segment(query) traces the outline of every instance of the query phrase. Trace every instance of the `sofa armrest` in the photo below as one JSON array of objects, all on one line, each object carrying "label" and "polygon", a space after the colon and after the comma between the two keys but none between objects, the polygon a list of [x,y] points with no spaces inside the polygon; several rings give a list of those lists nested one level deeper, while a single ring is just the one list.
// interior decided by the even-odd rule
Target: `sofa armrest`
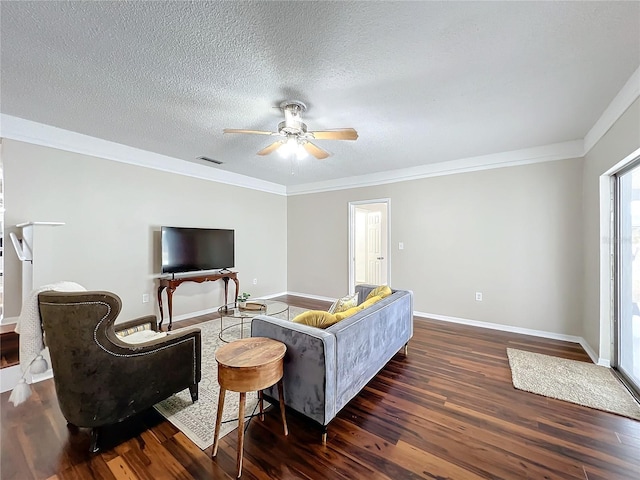
[{"label": "sofa armrest", "polygon": [[326,331],[336,336],[336,363],[337,367],[336,384],[336,407],[338,411],[348,403],[409,340],[413,334],[413,296],[412,291],[396,290],[393,294],[341,321],[329,327]]},{"label": "sofa armrest", "polygon": [[[355,293],[358,293],[358,305],[364,302],[369,294],[375,289],[381,285],[363,284],[359,284],[355,286]],[[394,294],[398,290],[391,289]]]},{"label": "sofa armrest", "polygon": [[[253,319],[251,327],[251,336],[271,338],[283,342],[287,347],[284,362],[284,396],[286,405],[323,425],[327,425],[336,414],[335,405],[336,366],[335,361],[335,336],[321,329],[291,322],[264,315],[259,315]],[[265,392],[273,398],[278,398],[276,389],[272,387]]]},{"label": "sofa armrest", "polygon": [[358,304],[360,304],[365,301],[365,300],[370,292],[377,287],[376,285],[360,284],[359,284],[355,286],[355,293],[358,293]]}]

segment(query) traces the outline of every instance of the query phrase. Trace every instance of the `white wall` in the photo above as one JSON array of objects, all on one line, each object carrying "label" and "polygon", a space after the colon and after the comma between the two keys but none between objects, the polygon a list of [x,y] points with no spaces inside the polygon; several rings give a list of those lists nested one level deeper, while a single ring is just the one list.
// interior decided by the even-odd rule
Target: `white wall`
[{"label": "white wall", "polygon": [[[600,203],[599,180],[600,176],[640,146],[640,98],[635,101],[585,156],[583,177],[584,253],[583,257],[585,277],[583,297],[584,307],[583,331],[582,335],[599,357],[606,360],[611,360],[611,346],[610,318],[600,318],[600,248],[609,251],[608,239],[602,237],[600,229]],[[601,329],[601,322],[605,328]]]},{"label": "white wall", "polygon": [[[391,287],[414,290],[416,311],[571,335],[582,335],[582,158],[445,176],[378,186],[288,197],[288,290],[336,298],[348,292],[348,202],[382,198],[391,198]],[[484,301],[475,302],[475,291],[483,291]],[[404,242],[404,250],[398,251],[398,242]]]},{"label": "white wall", "polygon": [[[640,145],[640,99],[635,102],[584,158],[445,176],[341,191],[285,197],[4,139],[3,146],[6,215],[5,237],[17,222],[50,220],[67,222],[59,231],[59,254],[53,261],[61,279],[77,281],[90,289],[109,289],[124,298],[124,318],[157,312],[155,299],[159,226],[166,225],[236,228],[236,268],[240,271],[241,289],[258,296],[287,290],[336,298],[348,292],[348,202],[391,197],[391,247],[392,287],[414,289],[417,311],[584,337],[596,352],[601,340],[599,309],[599,255],[601,244],[598,221],[598,177]],[[175,316],[210,309],[222,302],[222,284],[183,284],[174,296]],[[20,265],[11,247],[5,250],[5,316],[17,316],[20,309]],[[474,291],[483,291],[484,302],[474,302]],[[151,303],[142,305],[141,294],[150,293]],[[406,245],[403,251],[396,249],[400,240]],[[259,278],[258,286],[251,285],[252,278]]]},{"label": "white wall", "polygon": [[[5,139],[3,145],[5,200],[5,238],[17,223],[29,221],[61,221],[67,224],[55,230],[57,253],[51,261],[61,280],[76,281],[91,290],[107,290],[117,293],[123,300],[122,320],[158,312],[156,299],[157,277],[160,271],[159,230],[164,225],[235,229],[236,246],[235,253],[241,288],[255,297],[286,291],[287,236],[286,197],[150,169]],[[187,283],[180,286],[174,295],[174,317],[215,307],[223,303],[223,282],[201,284]],[[21,304],[20,277],[21,265],[11,247],[5,253],[5,316],[18,316]],[[151,303],[142,304],[142,293],[150,293]],[[258,285],[252,285],[253,277],[258,279]]]}]

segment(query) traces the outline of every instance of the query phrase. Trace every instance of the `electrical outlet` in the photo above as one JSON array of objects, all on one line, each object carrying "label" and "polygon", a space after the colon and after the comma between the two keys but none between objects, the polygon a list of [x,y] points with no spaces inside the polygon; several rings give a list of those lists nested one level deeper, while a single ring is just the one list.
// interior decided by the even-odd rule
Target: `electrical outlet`
[{"label": "electrical outlet", "polygon": [[483,300],[483,296],[482,292],[475,292],[475,300],[477,301],[481,301]]},{"label": "electrical outlet", "polygon": [[256,279],[255,277],[253,280],[253,285],[257,285],[258,281],[257,277]]},{"label": "electrical outlet", "polygon": [[142,297],[142,303],[149,303],[150,298],[149,295],[150,294],[143,294]]}]

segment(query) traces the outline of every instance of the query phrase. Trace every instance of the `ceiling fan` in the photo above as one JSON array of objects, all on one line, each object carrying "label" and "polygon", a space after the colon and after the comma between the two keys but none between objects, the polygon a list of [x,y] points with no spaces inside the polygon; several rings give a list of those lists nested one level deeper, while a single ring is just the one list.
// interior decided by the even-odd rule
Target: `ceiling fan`
[{"label": "ceiling fan", "polygon": [[284,113],[285,121],[278,124],[277,132],[241,129],[224,129],[222,133],[236,133],[253,134],[277,136],[282,138],[259,151],[256,155],[267,155],[282,148],[294,154],[301,147],[308,153],[319,159],[326,159],[330,153],[314,144],[309,140],[356,140],[359,136],[354,128],[346,128],[317,131],[308,131],[306,124],[302,122],[301,115],[307,108],[305,104],[299,101],[285,101],[280,104],[280,108]]}]

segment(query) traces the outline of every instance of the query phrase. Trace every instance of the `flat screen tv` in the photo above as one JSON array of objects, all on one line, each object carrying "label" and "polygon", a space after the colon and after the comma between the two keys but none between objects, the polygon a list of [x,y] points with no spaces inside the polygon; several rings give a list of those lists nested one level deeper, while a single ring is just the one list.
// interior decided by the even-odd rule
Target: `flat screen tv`
[{"label": "flat screen tv", "polygon": [[223,229],[190,228],[162,226],[161,231],[162,273],[178,273],[222,269],[234,267],[234,230]]}]

